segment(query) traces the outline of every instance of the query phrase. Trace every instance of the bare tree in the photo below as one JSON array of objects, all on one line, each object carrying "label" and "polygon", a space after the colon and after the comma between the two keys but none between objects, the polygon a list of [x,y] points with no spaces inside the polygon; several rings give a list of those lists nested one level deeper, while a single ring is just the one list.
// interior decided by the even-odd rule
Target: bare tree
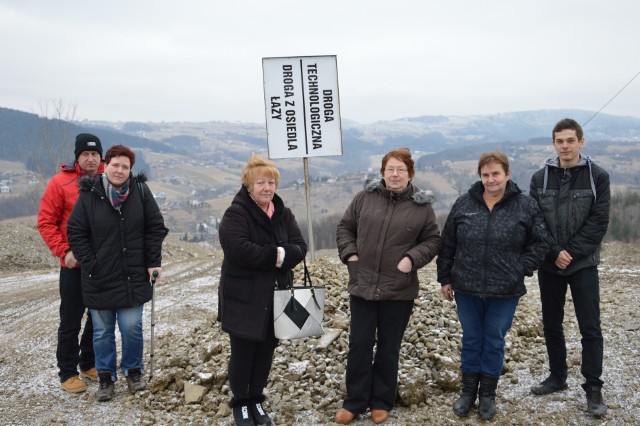
[{"label": "bare tree", "polygon": [[30,186],[24,206],[30,210],[27,214],[36,214],[40,200],[49,179],[58,172],[61,164],[74,160],[73,152],[75,141],[73,133],[75,126],[73,122],[76,112],[76,105],[66,106],[61,98],[55,100],[39,102],[39,112],[35,112],[39,118],[39,126],[35,132],[29,132],[27,136],[27,148],[29,152],[27,162],[34,171],[38,184]]},{"label": "bare tree", "polygon": [[39,107],[40,127],[36,136],[30,138],[31,148],[30,152],[32,163],[43,179],[47,179],[59,171],[59,166],[73,157],[74,139],[73,131],[75,126],[73,122],[76,114],[76,105],[66,105],[61,98],[49,101],[40,101]]}]

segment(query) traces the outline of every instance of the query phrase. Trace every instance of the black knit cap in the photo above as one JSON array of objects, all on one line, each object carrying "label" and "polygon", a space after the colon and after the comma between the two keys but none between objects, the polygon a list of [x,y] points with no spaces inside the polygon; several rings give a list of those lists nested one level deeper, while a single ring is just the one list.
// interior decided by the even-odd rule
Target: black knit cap
[{"label": "black knit cap", "polygon": [[100,139],[96,136],[92,134],[86,133],[81,133],[76,136],[75,149],[74,153],[77,161],[80,154],[85,151],[97,151],[101,158],[103,153]]}]

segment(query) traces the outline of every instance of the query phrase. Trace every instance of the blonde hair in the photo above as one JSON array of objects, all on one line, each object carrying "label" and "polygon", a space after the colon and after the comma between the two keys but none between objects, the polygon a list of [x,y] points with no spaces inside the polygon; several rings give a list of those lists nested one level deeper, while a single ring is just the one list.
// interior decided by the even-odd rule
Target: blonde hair
[{"label": "blonde hair", "polygon": [[275,163],[258,155],[252,154],[250,158],[243,168],[242,175],[242,183],[246,188],[250,188],[254,183],[256,176],[263,175],[267,177],[275,179],[276,183],[276,187],[279,185],[280,175]]}]

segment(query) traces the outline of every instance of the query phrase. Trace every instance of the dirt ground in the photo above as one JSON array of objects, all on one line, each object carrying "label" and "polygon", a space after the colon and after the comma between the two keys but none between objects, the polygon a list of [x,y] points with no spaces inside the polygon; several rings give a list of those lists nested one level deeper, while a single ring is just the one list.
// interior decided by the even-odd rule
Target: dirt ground
[{"label": "dirt ground", "polygon": [[[58,269],[39,245],[37,231],[0,224],[0,407],[0,423],[7,425],[80,424],[104,425],[147,424],[234,424],[231,417],[203,413],[200,407],[186,406],[179,392],[165,395],[161,405],[150,404],[152,389],[133,396],[128,394],[123,378],[117,383],[115,399],[107,404],[94,401],[95,383],[89,383],[89,390],[82,394],[67,394],[60,389],[55,362],[56,333],[58,322]],[[640,268],[638,264],[640,249],[634,245],[614,244],[605,246],[601,273],[602,320],[605,338],[604,395],[609,407],[608,415],[600,420],[587,416],[579,371],[580,350],[579,335],[571,306],[567,305],[566,331],[571,364],[568,391],[538,398],[530,394],[529,387],[547,375],[543,341],[530,350],[530,357],[518,361],[511,380],[502,380],[498,391],[496,424],[595,425],[619,425],[640,424],[640,302]],[[221,258],[221,252],[195,245],[172,241],[165,250],[164,277],[157,284],[155,318],[156,352],[154,377],[169,374],[172,343],[177,350],[187,340],[191,346],[196,345],[197,330],[211,326],[217,306],[216,293]],[[459,419],[450,411],[456,392],[441,392],[424,403],[411,407],[398,407],[391,412],[389,425],[447,424],[464,425],[481,423],[473,413],[468,419]],[[301,410],[286,418],[271,410],[275,424],[332,425],[332,414],[340,405],[333,403],[320,409]],[[150,307],[148,302],[144,311],[145,361],[149,361]],[[539,305],[537,286],[531,285],[521,304]],[[359,425],[372,424],[366,415],[353,423]]]}]

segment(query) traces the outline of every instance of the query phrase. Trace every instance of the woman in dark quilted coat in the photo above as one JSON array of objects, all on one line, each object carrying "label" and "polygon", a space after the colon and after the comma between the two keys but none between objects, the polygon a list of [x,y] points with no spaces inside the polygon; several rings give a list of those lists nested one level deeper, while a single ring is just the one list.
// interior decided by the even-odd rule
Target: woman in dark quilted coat
[{"label": "woman in dark quilted coat", "polygon": [[222,218],[219,229],[219,240],[224,253],[219,290],[218,318],[222,323],[222,329],[229,333],[231,352],[228,375],[233,397],[230,404],[233,408],[234,419],[237,425],[271,424],[271,420],[264,410],[262,403],[265,399],[262,393],[268,379],[274,352],[278,342],[274,334],[273,321],[274,287],[286,288],[292,284],[292,269],[305,258],[307,247],[293,214],[275,192],[279,183],[280,175],[274,163],[254,154],[244,167],[242,178],[243,185]]},{"label": "woman in dark quilted coat", "polygon": [[461,417],[466,416],[479,394],[479,414],[482,419],[491,419],[495,414],[495,392],[503,364],[505,337],[511,325],[519,299],[526,293],[523,277],[532,275],[542,262],[548,250],[549,237],[542,214],[534,199],[523,194],[515,183],[511,181],[508,158],[500,152],[489,152],[481,155],[478,165],[478,173],[481,179],[454,203],[443,230],[443,246],[437,261],[438,280],[444,297],[449,300],[456,300],[458,315],[463,330],[461,359],[462,385],[461,395],[454,405],[454,412]]}]

